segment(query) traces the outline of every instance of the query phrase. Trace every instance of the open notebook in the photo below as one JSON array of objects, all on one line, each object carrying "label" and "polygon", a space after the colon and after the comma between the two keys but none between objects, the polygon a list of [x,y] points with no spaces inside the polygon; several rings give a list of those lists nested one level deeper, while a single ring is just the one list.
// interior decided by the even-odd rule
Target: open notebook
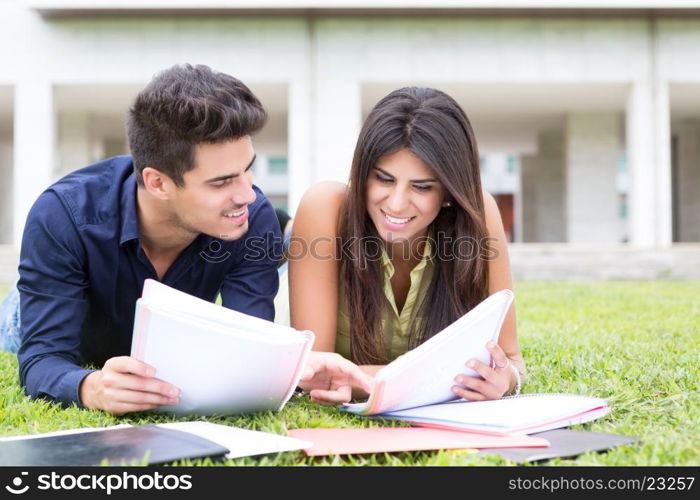
[{"label": "open notebook", "polygon": [[422,344],[398,358],[377,372],[373,390],[366,402],[345,405],[342,410],[365,415],[381,414],[391,411],[428,405],[452,400],[457,397],[450,388],[455,384],[454,379],[459,373],[479,377],[478,373],[466,367],[465,363],[470,359],[475,358],[488,365],[491,360],[486,344],[489,340],[497,342],[502,324],[513,300],[513,292],[506,289],[493,294],[462,317]]},{"label": "open notebook", "polygon": [[156,377],[174,385],[181,390],[180,403],[174,406],[162,406],[159,410],[179,414],[239,414],[265,410],[279,411],[293,394],[314,341],[313,332],[299,331],[222,307],[179,291],[153,280],[146,280],[142,297],[137,301],[131,355],[155,367]]},{"label": "open notebook", "polygon": [[610,409],[606,400],[598,398],[563,394],[527,394],[502,398],[497,400],[472,402],[460,400],[384,413],[380,417],[404,420],[416,425],[441,429],[460,430],[495,435],[529,434],[586,422],[596,419],[608,413]]}]

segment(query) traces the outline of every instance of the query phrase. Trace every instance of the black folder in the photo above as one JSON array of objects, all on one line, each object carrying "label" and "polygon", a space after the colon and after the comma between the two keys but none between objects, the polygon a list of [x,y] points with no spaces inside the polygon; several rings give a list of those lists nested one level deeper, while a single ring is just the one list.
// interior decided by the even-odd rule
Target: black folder
[{"label": "black folder", "polygon": [[221,457],[230,451],[217,443],[186,432],[163,428],[153,425],[144,425],[92,431],[81,433],[0,441],[0,466],[87,466],[104,464],[115,465],[132,465],[165,463],[186,458]]},{"label": "black folder", "polygon": [[574,457],[589,451],[603,451],[614,447],[639,442],[638,438],[612,434],[564,429],[558,429],[532,434],[531,436],[547,439],[550,443],[550,448],[518,448],[484,449],[479,451],[479,455],[500,455],[509,460],[520,463],[545,461],[557,457]]}]

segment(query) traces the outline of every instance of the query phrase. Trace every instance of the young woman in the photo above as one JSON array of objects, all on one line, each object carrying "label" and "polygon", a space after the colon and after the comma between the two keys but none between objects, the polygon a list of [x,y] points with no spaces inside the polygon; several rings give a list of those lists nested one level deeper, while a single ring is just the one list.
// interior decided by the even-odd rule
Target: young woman
[{"label": "young woman", "polygon": [[[369,374],[444,329],[495,291],[512,287],[505,235],[495,199],[481,189],[478,152],[472,128],[463,110],[451,97],[433,88],[399,88],[381,100],[367,117],[356,145],[349,184],[324,183],[311,187],[304,196],[297,211],[289,254],[289,272],[291,323],[295,328],[312,330],[316,335],[315,351],[334,351],[358,364]],[[525,366],[517,342],[514,307],[509,309],[497,345],[487,345],[493,360],[491,367],[472,359],[464,362],[484,378],[455,374],[454,394],[469,400],[495,399],[519,389]],[[340,403],[328,393],[312,390],[311,397],[322,404]]]}]

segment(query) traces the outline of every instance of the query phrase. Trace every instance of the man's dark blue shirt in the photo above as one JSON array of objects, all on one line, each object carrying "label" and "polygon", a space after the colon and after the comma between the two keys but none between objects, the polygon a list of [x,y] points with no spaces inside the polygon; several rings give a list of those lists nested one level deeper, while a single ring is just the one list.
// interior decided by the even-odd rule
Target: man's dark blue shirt
[{"label": "man's dark blue shirt", "polygon": [[[130,354],[135,307],[146,279],[158,279],[156,272],[141,246],[136,203],[137,186],[131,156],[120,156],[100,162],[69,174],[43,192],[33,206],[27,218],[20,257],[18,289],[20,293],[21,345],[18,353],[20,381],[29,396],[49,398],[66,404],[79,403],[79,384],[90,371],[80,365],[91,364],[100,366],[111,357]],[[161,279],[164,284],[209,301],[214,301],[220,292],[224,307],[269,320],[274,318],[273,300],[278,288],[277,260],[281,252],[280,230],[273,207],[258,188],[253,187],[258,197],[249,207],[249,230],[242,238],[227,242],[201,233],[180,255]]]}]

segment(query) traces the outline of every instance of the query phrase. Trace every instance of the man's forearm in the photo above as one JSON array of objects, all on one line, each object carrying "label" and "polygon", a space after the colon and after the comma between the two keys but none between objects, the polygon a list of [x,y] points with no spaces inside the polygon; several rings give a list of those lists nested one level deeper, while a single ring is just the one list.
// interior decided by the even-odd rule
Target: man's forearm
[{"label": "man's forearm", "polygon": [[65,406],[73,404],[81,405],[80,393],[79,389],[83,379],[93,371],[84,368],[66,359],[56,355],[41,357],[36,356],[26,357],[19,355],[20,367],[20,383],[25,389],[26,394],[33,398],[47,398],[59,402]]}]

